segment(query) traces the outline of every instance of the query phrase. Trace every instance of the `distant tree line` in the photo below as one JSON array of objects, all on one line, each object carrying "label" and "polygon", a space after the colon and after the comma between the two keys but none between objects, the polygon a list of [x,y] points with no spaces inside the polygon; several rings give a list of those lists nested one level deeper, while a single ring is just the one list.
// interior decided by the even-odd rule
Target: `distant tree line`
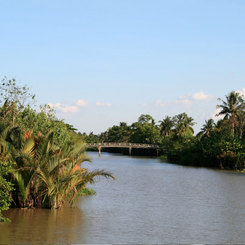
[{"label": "distant tree line", "polygon": [[[243,96],[234,91],[225,96],[225,100],[217,99],[222,103],[217,105],[220,112],[215,116],[224,116],[215,123],[213,119],[206,120],[201,129],[195,136],[193,128],[195,123],[193,118],[184,113],[179,114],[173,117],[166,116],[163,120],[157,122],[149,115],[141,115],[136,123],[129,125],[123,121],[119,125],[115,125],[98,135],[95,135],[91,132],[88,136],[85,133],[81,134],[87,143],[106,142],[121,142],[142,143],[157,144],[161,146],[161,154],[167,158],[171,162],[182,164],[217,168],[224,169],[230,169],[243,170],[245,166],[245,102]],[[144,149],[133,150],[131,154],[156,154],[152,151],[147,151]]]}]

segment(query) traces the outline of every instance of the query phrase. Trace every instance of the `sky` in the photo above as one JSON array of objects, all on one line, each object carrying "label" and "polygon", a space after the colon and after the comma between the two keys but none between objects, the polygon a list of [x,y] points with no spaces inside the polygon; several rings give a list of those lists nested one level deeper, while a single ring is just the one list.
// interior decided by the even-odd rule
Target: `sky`
[{"label": "sky", "polygon": [[241,0],[151,0],[38,0],[32,1],[20,0],[0,1],[1,14],[0,19],[0,78],[16,79],[20,85],[27,85],[36,96],[37,106],[47,104],[55,108],[57,117],[72,125],[81,132],[98,134],[121,122],[125,122],[129,125],[137,121],[141,114],[149,114],[158,122],[168,116],[173,116],[185,112],[197,123],[194,128],[196,134],[208,118],[218,119],[216,105],[221,103],[216,98],[225,99],[225,96],[233,90],[245,95],[245,1]]}]

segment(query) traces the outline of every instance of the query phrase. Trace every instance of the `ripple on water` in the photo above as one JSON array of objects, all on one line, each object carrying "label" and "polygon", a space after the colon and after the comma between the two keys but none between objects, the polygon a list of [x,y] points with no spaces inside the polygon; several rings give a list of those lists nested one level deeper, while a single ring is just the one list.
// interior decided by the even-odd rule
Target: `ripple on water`
[{"label": "ripple on water", "polygon": [[191,167],[186,167],[162,162],[156,158],[144,158],[123,156],[105,153],[99,158],[96,153],[92,152],[93,163],[83,163],[85,167],[91,169],[105,169],[114,173],[118,179],[116,184],[111,180],[102,179],[93,187],[98,193],[93,196],[79,197],[76,209],[65,208],[61,210],[42,210],[38,209],[25,211],[12,209],[3,213],[13,221],[8,224],[1,225],[0,242],[5,243],[243,243],[245,239],[244,230],[245,204],[245,198],[243,187],[245,185],[244,174]]}]

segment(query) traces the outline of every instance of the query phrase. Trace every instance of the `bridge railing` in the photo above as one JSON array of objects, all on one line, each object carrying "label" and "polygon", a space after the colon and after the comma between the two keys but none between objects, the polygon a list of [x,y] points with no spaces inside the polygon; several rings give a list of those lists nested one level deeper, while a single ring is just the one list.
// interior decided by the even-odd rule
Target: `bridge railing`
[{"label": "bridge railing", "polygon": [[140,148],[142,147],[143,148],[160,148],[159,145],[146,144],[136,143],[131,143],[115,142],[107,142],[105,143],[89,143],[88,142],[87,147],[100,147],[98,146],[105,147],[130,147],[135,148],[133,147],[138,148],[136,147]]}]

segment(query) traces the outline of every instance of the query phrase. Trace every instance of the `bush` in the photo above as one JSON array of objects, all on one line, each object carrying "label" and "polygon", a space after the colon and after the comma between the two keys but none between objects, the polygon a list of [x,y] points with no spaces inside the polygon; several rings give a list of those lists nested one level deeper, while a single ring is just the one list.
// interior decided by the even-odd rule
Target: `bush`
[{"label": "bush", "polygon": [[10,197],[10,193],[13,189],[13,184],[8,181],[7,181],[5,177],[12,171],[12,166],[13,165],[2,162],[0,162],[0,222],[7,221],[9,221],[9,219],[3,217],[1,213],[2,211],[7,210],[8,210],[10,205],[11,205],[12,198]]},{"label": "bush", "polygon": [[79,196],[92,195],[96,194],[96,191],[92,189],[85,187],[86,188],[82,188],[78,193]]}]

